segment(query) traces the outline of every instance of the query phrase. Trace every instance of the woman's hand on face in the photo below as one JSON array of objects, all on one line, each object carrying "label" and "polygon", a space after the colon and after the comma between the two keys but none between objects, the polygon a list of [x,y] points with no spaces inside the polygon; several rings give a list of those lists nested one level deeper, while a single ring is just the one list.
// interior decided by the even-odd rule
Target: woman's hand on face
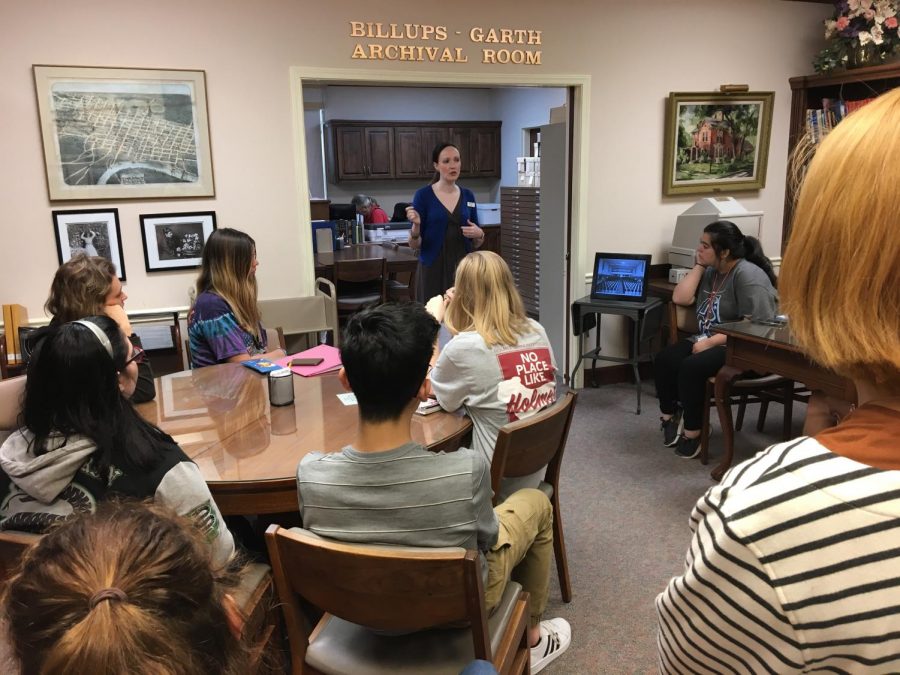
[{"label": "woman's hand on face", "polygon": [[406,207],[406,214],[407,220],[417,227],[421,225],[421,220],[420,215],[412,205]]},{"label": "woman's hand on face", "polygon": [[476,224],[469,220],[467,225],[462,226],[462,232],[465,237],[471,239],[483,239],[484,235],[484,231]]},{"label": "woman's hand on face", "polygon": [[124,308],[121,304],[109,304],[111,305],[106,305],[102,308],[103,314],[115,321],[127,336],[131,336],[133,334],[133,330]]},{"label": "woman's hand on face", "polygon": [[453,299],[455,295],[455,287],[451,287],[446,290],[443,296],[444,302],[445,309],[450,303]]}]

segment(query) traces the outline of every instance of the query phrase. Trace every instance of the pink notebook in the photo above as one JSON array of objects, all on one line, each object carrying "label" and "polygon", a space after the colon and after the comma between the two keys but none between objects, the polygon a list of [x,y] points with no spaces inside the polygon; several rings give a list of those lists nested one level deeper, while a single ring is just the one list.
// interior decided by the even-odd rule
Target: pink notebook
[{"label": "pink notebook", "polygon": [[293,358],[323,358],[322,362],[315,366],[300,366],[290,367],[293,373],[306,377],[313,376],[339,369],[341,366],[340,352],[337,348],[327,345],[320,345],[296,354],[290,355],[275,362],[283,366],[288,366]]}]

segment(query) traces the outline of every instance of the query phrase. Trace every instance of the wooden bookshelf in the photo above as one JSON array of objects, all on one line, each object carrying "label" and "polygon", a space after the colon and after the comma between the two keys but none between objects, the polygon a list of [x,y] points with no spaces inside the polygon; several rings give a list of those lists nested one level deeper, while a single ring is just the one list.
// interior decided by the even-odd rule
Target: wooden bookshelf
[{"label": "wooden bookshelf", "polygon": [[[789,134],[789,158],[792,156],[795,146],[806,130],[806,109],[819,109],[823,98],[850,100],[856,100],[875,97],[900,85],[900,61],[868,67],[843,70],[825,74],[793,77],[789,79],[792,92]],[[782,243],[782,254],[786,246],[790,235],[793,212],[793,197],[790,184],[790,160],[786,182]]]}]

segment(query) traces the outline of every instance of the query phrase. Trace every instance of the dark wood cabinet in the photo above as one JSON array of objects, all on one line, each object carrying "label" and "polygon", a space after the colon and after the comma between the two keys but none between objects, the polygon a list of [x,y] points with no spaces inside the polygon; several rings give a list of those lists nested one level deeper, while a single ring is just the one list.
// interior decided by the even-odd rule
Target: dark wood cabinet
[{"label": "dark wood cabinet", "polygon": [[[815,110],[823,108],[822,99],[827,98],[838,100],[851,101],[871,98],[894,88],[900,86],[900,63],[894,62],[874,66],[844,70],[832,73],[794,77],[789,80],[792,93],[789,133],[789,158],[793,155],[794,148],[806,132],[806,118],[808,109]],[[792,168],[789,164],[785,200],[782,240],[782,253],[787,245],[791,229],[794,201],[792,177]]]},{"label": "dark wood cabinet", "polygon": [[395,178],[420,178],[423,174],[423,154],[422,129],[415,127],[398,127],[394,129],[395,153]]},{"label": "dark wood cabinet", "polygon": [[460,178],[479,177],[500,178],[500,122],[409,122],[332,120],[327,124],[328,132],[330,172],[336,182],[345,181],[407,179],[427,179],[433,175],[432,151],[440,142],[451,142],[459,148],[462,162]]}]

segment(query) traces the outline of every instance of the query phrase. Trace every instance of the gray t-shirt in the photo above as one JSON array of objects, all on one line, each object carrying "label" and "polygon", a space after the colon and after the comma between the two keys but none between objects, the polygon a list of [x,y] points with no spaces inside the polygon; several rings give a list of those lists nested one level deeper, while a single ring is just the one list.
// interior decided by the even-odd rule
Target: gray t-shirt
[{"label": "gray t-shirt", "polygon": [[[529,319],[530,332],[520,335],[516,345],[496,345],[490,348],[477,332],[462,332],[455,336],[443,349],[431,375],[432,391],[443,408],[452,412],[464,406],[473,423],[473,447],[482,454],[490,466],[500,428],[510,422],[529,417],[555,402],[557,394],[555,377],[556,363],[549,341],[543,328],[538,322]],[[527,487],[536,488],[545,474],[542,469],[531,476],[504,480],[500,497],[507,496],[516,490]]]},{"label": "gray t-shirt", "polygon": [[760,267],[744,259],[740,259],[730,273],[723,277],[712,266],[706,269],[697,290],[696,301],[697,319],[701,334],[709,336],[712,326],[721,323],[741,320],[744,316],[765,320],[773,318],[777,313],[778,298],[777,293],[767,275]]},{"label": "gray t-shirt", "polygon": [[499,527],[493,508],[489,467],[478,453],[464,447],[452,453],[432,453],[417,443],[411,442],[394,449],[380,452],[360,452],[349,446],[336,453],[310,453],[301,460],[297,470],[298,494],[303,527],[322,537],[356,543],[430,547],[458,547],[485,552],[497,542]]}]

